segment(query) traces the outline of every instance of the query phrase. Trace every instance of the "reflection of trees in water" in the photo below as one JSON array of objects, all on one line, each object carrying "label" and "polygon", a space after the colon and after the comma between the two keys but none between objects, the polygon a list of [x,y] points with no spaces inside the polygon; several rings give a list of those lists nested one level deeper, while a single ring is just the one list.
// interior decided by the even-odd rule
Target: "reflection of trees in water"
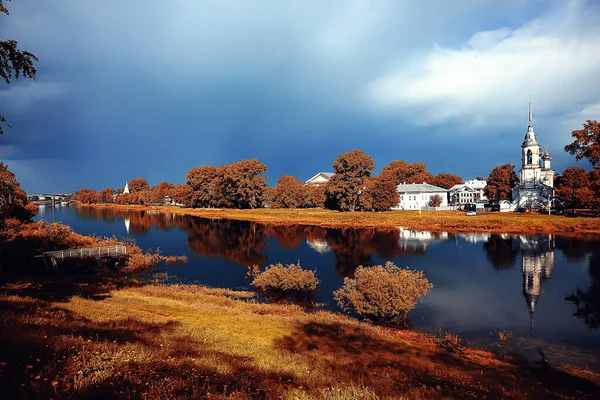
[{"label": "reflection of trees in water", "polygon": [[589,267],[589,271],[592,281],[590,288],[586,292],[578,288],[575,292],[566,297],[567,301],[575,305],[576,309],[573,315],[578,318],[582,319],[587,326],[591,329],[596,329],[600,328],[600,243],[596,242],[596,246],[593,252],[590,256]]},{"label": "reflection of trees in water", "polygon": [[566,258],[570,260],[575,260],[584,258],[600,246],[600,241],[574,237],[568,237],[562,236],[555,239],[556,248],[560,249]]},{"label": "reflection of trees in water", "polygon": [[168,230],[177,225],[181,217],[175,214],[166,214],[149,211],[116,210],[107,208],[77,207],[75,210],[77,216],[84,219],[91,219],[109,221],[114,221],[118,219],[123,220],[129,220],[130,231],[137,234],[145,234],[153,227],[163,230]]},{"label": "reflection of trees in water", "polygon": [[[314,226],[288,225],[264,225],[252,222],[221,219],[205,219],[196,217],[172,214],[163,214],[150,211],[117,210],[90,208],[77,208],[79,214],[91,219],[114,219],[129,220],[130,231],[140,234],[147,233],[152,226],[165,230],[178,226],[188,234],[188,247],[193,253],[205,257],[219,257],[230,260],[245,266],[256,264],[263,264],[267,262],[265,239],[274,238],[283,249],[295,249],[305,240],[315,252],[334,252],[335,266],[337,273],[344,277],[352,275],[358,266],[368,266],[373,264],[372,255],[376,254],[385,259],[400,257],[407,254],[424,254],[429,243],[447,239],[447,234],[438,234],[404,231],[402,239],[398,229],[385,230],[349,228],[331,229]],[[430,236],[421,237],[425,234]]]},{"label": "reflection of trees in water", "polygon": [[304,227],[300,225],[284,226],[277,226],[273,225],[267,227],[266,234],[268,238],[274,238],[278,241],[279,246],[285,249],[295,249],[305,240]]},{"label": "reflection of trees in water", "polygon": [[263,264],[267,262],[265,238],[265,226],[254,223],[242,221],[220,220],[212,220],[197,218],[186,218],[181,226],[188,234],[188,247],[194,253],[204,257],[218,257],[233,261],[244,266],[250,266],[256,264]]},{"label": "reflection of trees in water", "polygon": [[495,235],[491,235],[488,240],[484,242],[483,247],[486,252],[487,258],[495,269],[502,270],[511,268],[515,263],[518,254],[518,250],[513,238],[512,236]]}]

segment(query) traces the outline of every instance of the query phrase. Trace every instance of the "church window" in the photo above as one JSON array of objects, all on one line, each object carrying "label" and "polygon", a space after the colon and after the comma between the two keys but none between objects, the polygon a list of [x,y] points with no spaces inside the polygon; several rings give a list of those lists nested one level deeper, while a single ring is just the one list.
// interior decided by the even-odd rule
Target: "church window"
[{"label": "church window", "polygon": [[525,164],[530,165],[532,164],[532,154],[531,150],[528,150],[527,153],[527,163]]}]

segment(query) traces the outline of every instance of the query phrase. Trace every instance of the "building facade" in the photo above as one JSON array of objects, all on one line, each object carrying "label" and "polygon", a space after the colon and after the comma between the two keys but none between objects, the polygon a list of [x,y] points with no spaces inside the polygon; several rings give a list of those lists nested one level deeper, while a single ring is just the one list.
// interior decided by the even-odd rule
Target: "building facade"
[{"label": "building facade", "polygon": [[469,180],[462,184],[458,184],[449,189],[449,201],[451,205],[459,205],[483,203],[487,202],[488,200],[484,192],[487,182],[484,180],[472,179],[474,180]]},{"label": "building facade", "polygon": [[438,195],[441,199],[440,207],[444,207],[448,206],[448,190],[426,183],[421,184],[401,184],[397,186],[397,190],[400,196],[400,202],[397,207],[393,207],[392,209],[403,210],[416,210],[428,207],[434,196]]},{"label": "building facade", "polygon": [[554,172],[551,168],[551,157],[548,151],[542,151],[533,128],[531,101],[530,99],[529,108],[529,122],[524,141],[521,147],[522,165],[519,175],[520,183],[512,189],[512,204],[514,209],[538,209],[548,207],[553,194],[553,182]]},{"label": "building facade", "polygon": [[305,185],[318,186],[325,186],[334,174],[333,172],[320,172],[305,182]]}]

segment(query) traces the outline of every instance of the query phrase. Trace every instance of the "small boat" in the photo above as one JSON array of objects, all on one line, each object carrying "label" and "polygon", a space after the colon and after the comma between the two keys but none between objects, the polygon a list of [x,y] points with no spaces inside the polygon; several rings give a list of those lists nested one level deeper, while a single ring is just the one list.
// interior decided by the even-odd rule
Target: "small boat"
[{"label": "small boat", "polygon": [[60,204],[63,206],[68,206],[69,204],[70,203],[66,201],[62,201]]}]

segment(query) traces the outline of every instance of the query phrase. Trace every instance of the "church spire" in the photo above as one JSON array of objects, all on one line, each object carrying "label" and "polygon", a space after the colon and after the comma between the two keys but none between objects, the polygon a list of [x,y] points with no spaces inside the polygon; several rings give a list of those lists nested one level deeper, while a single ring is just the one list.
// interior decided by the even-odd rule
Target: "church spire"
[{"label": "church spire", "polygon": [[531,127],[533,127],[532,118],[532,105],[531,96],[530,94],[529,105],[529,122],[528,126]]},{"label": "church spire", "polygon": [[529,105],[528,127],[525,137],[525,140],[524,145],[527,144],[527,145],[532,144],[537,144],[537,141],[535,133],[534,133],[532,117],[532,105],[531,96],[530,94]]}]

